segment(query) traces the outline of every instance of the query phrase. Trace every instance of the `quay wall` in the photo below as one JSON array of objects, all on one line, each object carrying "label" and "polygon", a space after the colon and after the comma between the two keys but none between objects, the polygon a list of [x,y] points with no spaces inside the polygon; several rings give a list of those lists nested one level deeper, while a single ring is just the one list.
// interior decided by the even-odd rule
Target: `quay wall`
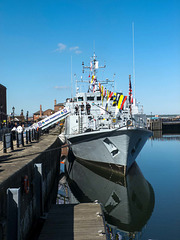
[{"label": "quay wall", "polygon": [[168,133],[180,133],[180,121],[176,122],[163,122],[162,128],[163,132]]},{"label": "quay wall", "polygon": [[[56,134],[48,134],[39,143],[35,143],[26,150],[23,150],[22,153],[15,154],[8,154],[9,158],[5,156],[1,156],[1,159],[6,159],[0,168],[0,174],[4,174],[4,180],[0,177],[0,240],[25,240],[32,239],[33,231],[41,218],[45,216],[45,214],[49,209],[52,203],[55,203],[57,192],[60,163],[61,148],[60,147],[60,141]],[[36,152],[40,152],[38,155],[32,155]],[[4,166],[4,171],[1,170]]]},{"label": "quay wall", "polygon": [[161,119],[158,119],[150,121],[149,125],[149,129],[153,131],[161,131],[165,133],[180,133],[180,121],[164,121]]}]

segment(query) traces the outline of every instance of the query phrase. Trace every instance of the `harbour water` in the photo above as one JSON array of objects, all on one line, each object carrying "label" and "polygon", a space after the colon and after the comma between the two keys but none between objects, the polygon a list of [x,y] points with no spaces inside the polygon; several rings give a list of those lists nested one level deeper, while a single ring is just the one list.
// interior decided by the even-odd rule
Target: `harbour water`
[{"label": "harbour water", "polygon": [[175,240],[180,239],[180,135],[163,135],[162,137],[149,139],[136,160],[136,162],[130,170],[129,174],[125,177],[120,176],[117,172],[106,171],[95,168],[80,161],[75,160],[73,164],[68,167],[67,183],[60,185],[59,194],[70,203],[81,202],[91,202],[97,200],[102,203],[102,207],[104,212],[106,223],[106,228],[109,239],[122,239],[127,240],[131,239],[154,240]]}]

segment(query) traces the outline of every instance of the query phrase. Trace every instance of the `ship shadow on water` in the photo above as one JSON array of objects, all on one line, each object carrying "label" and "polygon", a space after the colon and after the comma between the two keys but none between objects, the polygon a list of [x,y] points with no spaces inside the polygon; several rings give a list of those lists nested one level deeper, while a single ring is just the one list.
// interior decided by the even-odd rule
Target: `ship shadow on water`
[{"label": "ship shadow on water", "polygon": [[95,166],[88,162],[80,159],[75,159],[74,155],[69,155],[66,164],[66,175],[69,187],[74,197],[80,202],[93,202],[97,200],[102,204],[102,207],[105,218],[107,235],[108,235],[108,239],[140,239],[145,225],[150,218],[154,208],[155,201],[155,197],[153,189],[151,185],[144,177],[136,162],[132,166],[129,170],[128,174],[124,176],[117,171],[108,166],[108,168]]}]

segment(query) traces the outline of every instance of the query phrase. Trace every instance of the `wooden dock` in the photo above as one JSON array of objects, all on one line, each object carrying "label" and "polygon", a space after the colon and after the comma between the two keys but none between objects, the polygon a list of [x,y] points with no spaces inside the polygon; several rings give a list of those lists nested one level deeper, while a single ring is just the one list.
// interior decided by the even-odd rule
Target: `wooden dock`
[{"label": "wooden dock", "polygon": [[44,225],[41,233],[38,240],[86,240],[84,239],[91,240],[101,239],[104,240],[106,239],[105,229],[105,225],[100,204],[92,203],[83,203],[79,204],[69,204],[53,205],[49,213]]}]

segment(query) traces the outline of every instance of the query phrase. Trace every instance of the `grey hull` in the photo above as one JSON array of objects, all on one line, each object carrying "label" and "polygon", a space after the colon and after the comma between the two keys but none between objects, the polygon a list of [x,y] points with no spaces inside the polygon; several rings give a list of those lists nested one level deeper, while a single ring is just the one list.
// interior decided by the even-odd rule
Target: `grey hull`
[{"label": "grey hull", "polygon": [[110,130],[100,132],[96,131],[89,133],[78,134],[74,137],[69,137],[67,141],[71,144],[71,149],[76,158],[80,158],[79,159],[93,162],[95,164],[110,164],[120,168],[123,173],[126,173],[133,163],[147,140],[151,136],[151,132],[145,129],[138,128],[140,129]]}]

